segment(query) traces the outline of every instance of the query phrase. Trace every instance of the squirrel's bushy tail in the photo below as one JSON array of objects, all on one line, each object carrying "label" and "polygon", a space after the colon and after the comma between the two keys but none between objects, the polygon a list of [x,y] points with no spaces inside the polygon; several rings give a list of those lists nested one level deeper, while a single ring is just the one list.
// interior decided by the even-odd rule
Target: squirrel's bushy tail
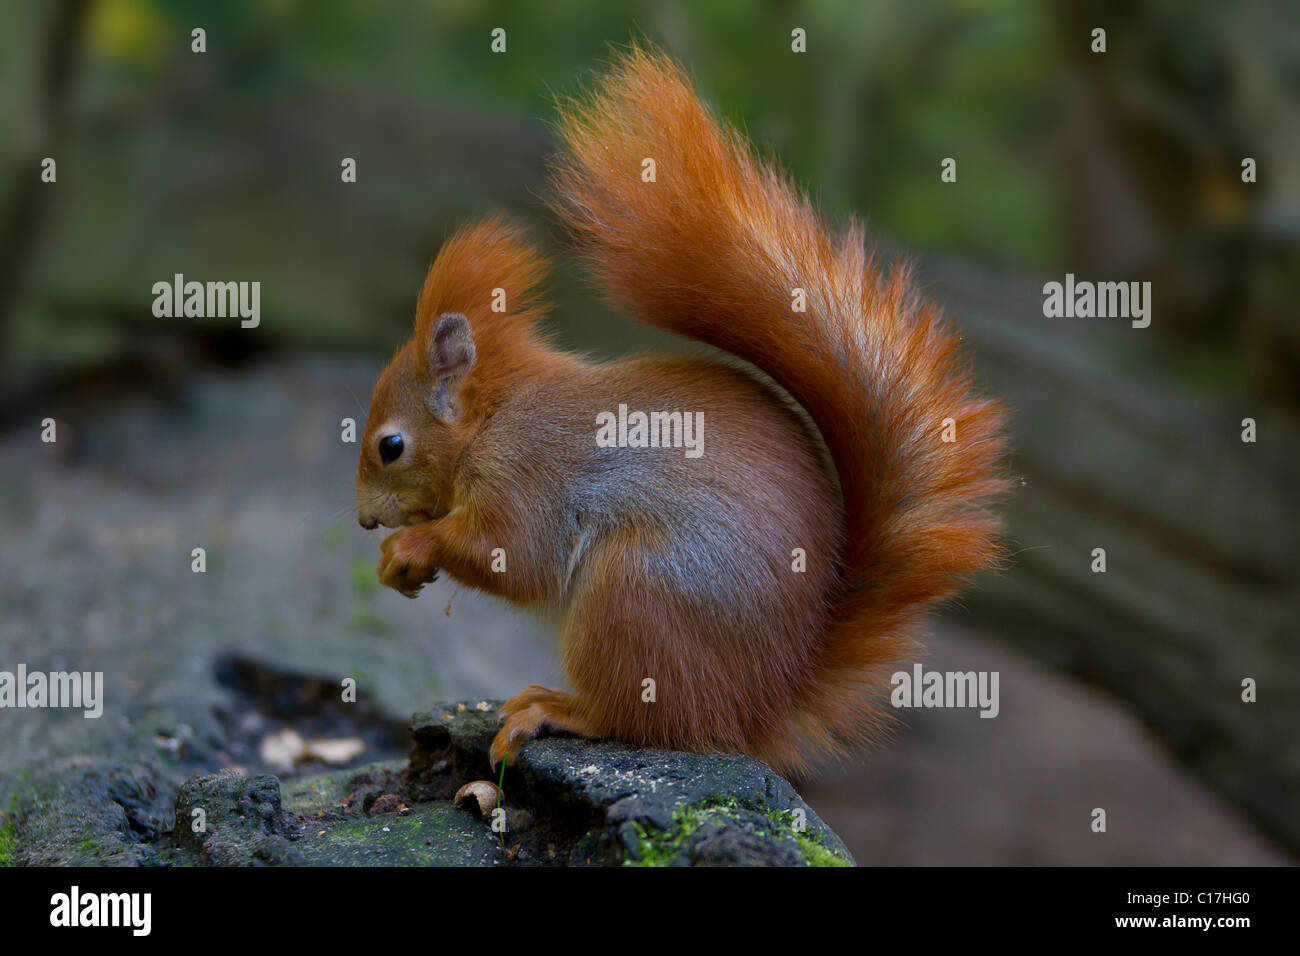
[{"label": "squirrel's bushy tail", "polygon": [[635,46],[620,56],[589,96],[562,104],[557,129],[564,150],[553,172],[560,215],[579,238],[598,279],[621,305],[643,321],[714,345],[752,363],[773,378],[804,407],[820,430],[839,475],[846,520],[841,582],[814,679],[798,714],[791,714],[792,730],[829,746],[867,737],[881,721],[880,695],[888,691],[890,673],[909,655],[923,611],[954,593],[967,574],[996,562],[998,521],[988,506],[1005,490],[1003,414],[997,404],[976,394],[955,335],[940,326],[935,309],[914,298],[902,268],[884,278],[866,256],[860,224],[834,237],[805,197],[773,166],[757,160],[740,134],[715,122],[676,61]]}]

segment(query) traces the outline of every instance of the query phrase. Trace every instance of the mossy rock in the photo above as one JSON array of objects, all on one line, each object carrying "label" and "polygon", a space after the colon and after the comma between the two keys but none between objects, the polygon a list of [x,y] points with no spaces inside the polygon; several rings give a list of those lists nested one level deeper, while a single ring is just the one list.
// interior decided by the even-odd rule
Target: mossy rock
[{"label": "mossy rock", "polygon": [[[26,778],[0,820],[0,862],[22,865],[168,865],[721,866],[841,866],[854,864],[843,844],[785,780],[761,762],[740,755],[680,753],[560,736],[530,740],[500,777],[491,771],[488,754],[500,712],[496,702],[471,701],[434,706],[411,719],[413,746],[409,761],[394,760],[321,774],[285,778],[226,769],[171,782],[173,769],[148,761],[129,763],[88,756],[57,762]],[[471,781],[502,782],[497,806],[455,805],[454,796]]]},{"label": "mossy rock", "polygon": [[[526,865],[717,865],[760,866],[855,865],[847,849],[787,781],[760,761],[742,755],[680,753],[567,737],[545,737],[526,743],[504,775],[505,845],[511,862]],[[446,794],[470,779],[491,779],[487,753],[496,726],[496,705],[480,701],[433,707],[413,717],[414,748],[407,778],[412,794]]]}]

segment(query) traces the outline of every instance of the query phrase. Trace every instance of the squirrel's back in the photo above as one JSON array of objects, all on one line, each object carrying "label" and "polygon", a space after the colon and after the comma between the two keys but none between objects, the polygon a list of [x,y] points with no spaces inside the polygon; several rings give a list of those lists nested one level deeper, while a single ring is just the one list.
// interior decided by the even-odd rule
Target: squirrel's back
[{"label": "squirrel's back", "polygon": [[558,130],[564,148],[554,174],[559,211],[581,242],[591,268],[615,300],[644,321],[708,343],[753,363],[776,381],[812,416],[833,459],[843,501],[843,535],[809,544],[814,557],[833,560],[837,579],[827,598],[828,625],[815,639],[811,678],[787,716],[788,735],[765,755],[788,767],[807,757],[796,737],[834,747],[868,736],[880,722],[890,674],[911,653],[924,611],[954,594],[969,574],[997,561],[999,522],[990,506],[1009,486],[1003,467],[1005,418],[998,404],[977,394],[955,335],[940,324],[936,309],[916,298],[903,268],[882,276],[864,251],[863,231],[856,223],[837,238],[779,170],[756,160],[741,135],[716,123],[676,62],[635,46],[619,58],[589,96],[562,107]]}]

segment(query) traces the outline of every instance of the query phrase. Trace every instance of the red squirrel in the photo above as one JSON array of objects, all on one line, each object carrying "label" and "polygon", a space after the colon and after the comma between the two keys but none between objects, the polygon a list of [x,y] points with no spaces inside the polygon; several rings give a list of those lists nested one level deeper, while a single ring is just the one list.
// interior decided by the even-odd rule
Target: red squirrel
[{"label": "red squirrel", "polygon": [[[639,357],[601,363],[562,351],[539,330],[545,261],[516,228],[496,218],[465,227],[444,243],[422,286],[412,338],[398,350],[374,389],[357,472],[358,522],[397,529],[382,542],[378,580],[411,598],[443,570],[456,581],[559,616],[567,691],[531,685],[504,704],[491,756],[494,767],[544,728],[660,748],[750,754],[785,772],[806,768],[812,757],[866,740],[887,723],[890,674],[913,653],[925,610],[954,594],[968,575],[999,560],[999,520],[992,506],[1007,488],[1003,409],[976,391],[954,335],[913,292],[904,268],[881,272],[864,251],[864,229],[855,221],[838,237],[778,168],[757,159],[739,132],[716,121],[677,62],[642,46],[620,54],[591,93],[560,105],[556,131],[562,150],[552,174],[557,212],[608,295],[640,320],[709,344],[760,369],[766,378],[724,360]],[[672,440],[676,419],[656,416],[668,439],[652,447],[632,424],[639,411],[701,424],[694,455]]]}]

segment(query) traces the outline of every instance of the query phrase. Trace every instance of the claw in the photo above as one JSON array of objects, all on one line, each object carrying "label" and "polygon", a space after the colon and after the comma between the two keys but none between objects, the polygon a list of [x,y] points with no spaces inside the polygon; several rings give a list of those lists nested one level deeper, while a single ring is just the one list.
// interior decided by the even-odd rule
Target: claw
[{"label": "claw", "polygon": [[506,732],[504,727],[494,738],[490,748],[489,756],[491,768],[495,771],[504,758],[508,764],[514,756],[511,752],[511,741],[510,737],[503,738]]},{"label": "claw", "polygon": [[510,716],[495,736],[489,752],[491,766],[495,769],[503,759],[509,764],[513,761],[523,743],[538,735],[544,720],[544,715],[539,708],[527,707],[521,711]]}]

